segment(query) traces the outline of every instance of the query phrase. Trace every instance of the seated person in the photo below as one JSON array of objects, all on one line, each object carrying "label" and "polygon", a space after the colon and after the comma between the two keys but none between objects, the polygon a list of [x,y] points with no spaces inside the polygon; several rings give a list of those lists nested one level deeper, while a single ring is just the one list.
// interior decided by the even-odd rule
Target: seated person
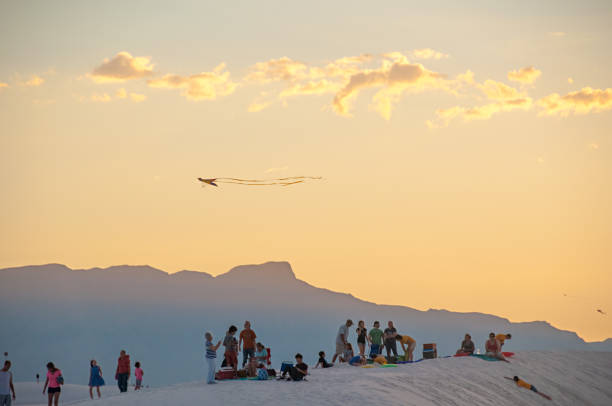
[{"label": "seated person", "polygon": [[268,375],[267,370],[265,364],[261,363],[258,365],[257,372],[257,380],[268,380]]},{"label": "seated person", "polygon": [[474,351],[474,343],[472,342],[470,334],[465,334],[465,337],[461,344],[461,348],[455,353],[458,355],[464,354],[471,355],[472,355]]},{"label": "seated person", "polygon": [[342,356],[340,360],[342,362],[349,362],[350,359],[353,358],[354,355],[352,345],[349,343],[347,343],[344,351]]},{"label": "seated person", "polygon": [[256,344],[256,351],[254,357],[257,361],[259,363],[263,363],[264,365],[267,363],[267,359],[268,355],[266,349],[263,345],[263,344],[259,342],[259,343]]},{"label": "seated person", "polygon": [[318,368],[320,365],[322,368],[326,368],[333,367],[333,364],[328,363],[325,359],[325,353],[324,351],[320,351],[319,354],[319,358],[318,362],[315,367],[316,368]]},{"label": "seated person", "polygon": [[404,352],[404,361],[413,361],[413,353],[416,347],[416,341],[411,337],[407,335],[401,335],[397,334],[395,338],[399,341],[401,345]]},{"label": "seated person", "polygon": [[300,381],[304,379],[308,372],[308,365],[303,362],[303,356],[298,352],[295,356],[296,361],[296,365],[288,368],[284,371],[279,379],[284,379],[286,374],[289,373],[289,378],[286,380]]},{"label": "seated person", "polygon": [[490,333],[489,338],[486,342],[485,346],[486,352],[486,356],[508,362],[505,358],[501,351],[501,346],[499,342],[496,338],[494,333]]},{"label": "seated person", "polygon": [[353,366],[361,366],[366,364],[366,360],[364,356],[358,355],[353,357],[349,360],[349,364]]},{"label": "seated person", "polygon": [[246,365],[246,373],[248,377],[253,377],[257,376],[257,370],[259,362],[253,357],[250,357],[247,364]]}]

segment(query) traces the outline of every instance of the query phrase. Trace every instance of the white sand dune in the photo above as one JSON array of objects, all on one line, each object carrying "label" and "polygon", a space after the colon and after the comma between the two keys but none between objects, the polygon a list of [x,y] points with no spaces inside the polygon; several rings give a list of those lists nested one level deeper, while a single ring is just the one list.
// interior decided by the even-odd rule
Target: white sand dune
[{"label": "white sand dune", "polygon": [[[117,389],[105,388],[104,399],[94,401],[96,405],[130,406],[135,405],[149,406],[174,405],[230,405],[234,404],[273,405],[347,405],[351,404],[368,405],[373,404],[396,405],[489,405],[493,406],[508,405],[612,405],[612,353],[576,352],[521,352],[516,354],[511,364],[500,362],[489,362],[469,357],[429,360],[410,365],[402,365],[396,368],[361,368],[344,365],[324,370],[318,369],[312,370],[307,382],[267,381],[223,381],[215,385],[206,385],[202,381],[146,390],[142,392],[112,395]],[[552,397],[552,403],[502,377],[518,375]],[[74,404],[87,405],[92,401],[86,400]],[[64,400],[77,400],[75,395]]]}]

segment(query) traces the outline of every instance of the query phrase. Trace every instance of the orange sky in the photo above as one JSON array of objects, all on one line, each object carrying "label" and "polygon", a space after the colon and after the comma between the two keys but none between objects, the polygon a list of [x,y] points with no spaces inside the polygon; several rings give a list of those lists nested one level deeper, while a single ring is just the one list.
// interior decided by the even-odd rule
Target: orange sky
[{"label": "orange sky", "polygon": [[[74,267],[149,264],[171,272],[190,268],[217,274],[241,264],[287,259],[299,277],[313,284],[381,303],[497,314],[515,321],[546,320],[591,341],[612,337],[612,321],[594,310],[612,311],[612,212],[612,97],[609,47],[611,9],[606,1],[578,7],[571,2],[517,2],[512,6],[467,3],[460,8],[442,0],[427,5],[397,2],[380,11],[374,4],[313,2],[308,7],[271,2],[259,7],[252,5],[149,2],[145,8],[114,3],[63,2],[60,7],[46,2],[1,3],[0,12],[0,154],[0,267],[56,262]],[[298,175],[321,176],[325,179],[283,188],[229,185],[201,188],[195,177],[271,178]]]}]

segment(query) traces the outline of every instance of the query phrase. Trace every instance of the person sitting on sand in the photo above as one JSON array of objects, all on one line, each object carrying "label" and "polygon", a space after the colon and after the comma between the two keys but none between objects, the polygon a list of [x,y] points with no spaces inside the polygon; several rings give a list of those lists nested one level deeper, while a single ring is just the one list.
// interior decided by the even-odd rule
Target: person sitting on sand
[{"label": "person sitting on sand", "polygon": [[505,358],[501,351],[501,347],[499,341],[495,338],[495,334],[492,332],[489,336],[489,340],[487,340],[485,346],[486,352],[486,356],[508,362]]},{"label": "person sitting on sand", "polygon": [[266,367],[264,363],[260,363],[258,366],[257,371],[257,380],[268,380],[268,373]]},{"label": "person sitting on sand", "polygon": [[366,364],[366,361],[365,356],[357,355],[356,355],[349,360],[349,364],[353,366],[362,366]]},{"label": "person sitting on sand", "polygon": [[326,368],[333,367],[334,364],[328,363],[325,358],[325,353],[324,351],[320,351],[319,354],[319,358],[318,362],[315,367],[315,368],[319,368],[317,367],[321,366],[321,368]]},{"label": "person sitting on sand", "polygon": [[404,352],[404,361],[413,361],[413,353],[416,347],[416,341],[411,337],[407,335],[401,335],[397,334],[395,338],[399,341],[401,345]]},{"label": "person sitting on sand", "polygon": [[341,358],[341,362],[349,362],[349,360],[353,358],[354,354],[353,350],[352,345],[351,343],[347,343],[345,349]]},{"label": "person sitting on sand", "polygon": [[509,339],[508,340],[512,338],[512,335],[509,333],[505,334],[497,334],[496,336],[496,340],[498,340],[500,344],[500,351],[503,346],[505,342],[506,339]]},{"label": "person sitting on sand", "polygon": [[472,355],[474,351],[474,344],[471,338],[470,334],[465,334],[465,337],[461,344],[461,348],[456,352],[456,355]]},{"label": "person sitting on sand", "polygon": [[551,397],[545,394],[538,391],[535,386],[534,386],[530,384],[525,381],[521,380],[518,376],[514,376],[513,378],[505,377],[504,378],[511,380],[515,382],[517,386],[530,390],[545,398],[552,401]]},{"label": "person sitting on sand", "polygon": [[295,356],[296,361],[296,365],[288,368],[284,371],[279,379],[284,379],[286,374],[289,373],[289,378],[286,379],[289,381],[300,381],[304,379],[308,372],[308,365],[303,362],[303,356],[298,352]]},{"label": "person sitting on sand", "polygon": [[256,349],[254,357],[257,361],[259,363],[261,363],[266,364],[268,355],[265,346],[260,342],[259,341],[256,345]]}]

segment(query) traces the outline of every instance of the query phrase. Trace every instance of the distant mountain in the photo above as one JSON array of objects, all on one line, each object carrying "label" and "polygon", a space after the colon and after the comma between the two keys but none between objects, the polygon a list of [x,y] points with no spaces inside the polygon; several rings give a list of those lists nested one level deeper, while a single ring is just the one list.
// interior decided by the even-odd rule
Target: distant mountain
[{"label": "distant mountain", "polygon": [[[241,328],[245,319],[251,321],[260,341],[271,348],[275,366],[298,351],[306,355],[306,362],[315,362],[317,352],[322,349],[332,356],[337,329],[346,319],[365,320],[369,329],[375,319],[383,324],[392,319],[400,332],[408,334],[417,340],[417,354],[422,343],[437,342],[440,354],[454,354],[465,332],[470,332],[481,350],[489,332],[510,332],[514,335],[505,348],[509,350],[585,350],[612,351],[612,340],[596,343],[586,343],[573,332],[558,330],[546,322],[510,323],[507,319],[479,313],[459,313],[442,310],[419,311],[408,307],[380,305],[358,299],[350,295],[314,287],[296,278],[288,262],[270,262],[260,265],[238,266],[216,277],[201,272],[187,271],[170,274],[148,266],[115,266],[103,269],[74,270],[59,264],[0,269],[0,351],[8,351],[17,380],[31,380],[52,359],[71,383],[87,383],[89,359],[96,358],[102,366],[107,382],[112,384],[118,352],[126,348],[133,361],[141,361],[148,384],[161,385],[200,379],[204,375],[203,352],[203,332],[210,331],[220,340],[231,323]],[[355,344],[355,333],[353,328],[349,339]]]}]

